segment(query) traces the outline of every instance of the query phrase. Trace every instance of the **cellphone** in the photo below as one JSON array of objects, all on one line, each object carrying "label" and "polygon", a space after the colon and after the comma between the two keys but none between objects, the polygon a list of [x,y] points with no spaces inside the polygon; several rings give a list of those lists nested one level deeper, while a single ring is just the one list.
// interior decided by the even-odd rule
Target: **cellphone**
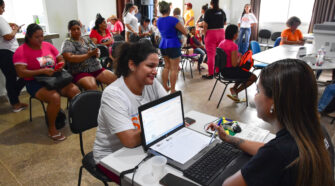
[{"label": "cellphone", "polygon": [[165,186],[174,186],[178,185],[187,186],[195,186],[197,185],[180,177],[174,175],[170,173],[166,174],[159,182],[161,184]]},{"label": "cellphone", "polygon": [[193,119],[188,117],[185,117],[184,119],[185,123],[189,124],[190,125],[196,122],[197,121]]}]

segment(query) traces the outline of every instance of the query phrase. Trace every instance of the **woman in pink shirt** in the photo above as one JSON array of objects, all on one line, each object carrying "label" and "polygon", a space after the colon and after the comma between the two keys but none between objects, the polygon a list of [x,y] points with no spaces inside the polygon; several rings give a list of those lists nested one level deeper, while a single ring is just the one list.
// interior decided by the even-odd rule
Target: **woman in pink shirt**
[{"label": "woman in pink shirt", "polygon": [[[63,57],[59,53],[57,49],[51,44],[43,41],[43,30],[39,25],[35,24],[30,24],[27,28],[25,39],[25,43],[18,48],[14,54],[13,60],[16,70],[18,76],[26,80],[26,88],[30,95],[44,102],[48,103],[47,109],[47,113],[48,133],[49,137],[56,141],[61,141],[67,139],[61,132],[56,129],[55,123],[57,115],[60,109],[60,95],[67,97],[71,99],[80,92],[77,86],[72,83],[69,84],[63,88],[58,90],[49,90],[44,87],[33,78],[36,76],[44,74],[50,76],[55,72],[54,67],[56,63],[64,62]],[[63,67],[59,68],[62,69]]]},{"label": "woman in pink shirt", "polygon": [[223,69],[222,73],[224,77],[231,78],[243,78],[247,79],[245,85],[240,83],[237,83],[230,89],[231,95],[228,95],[228,97],[237,102],[240,102],[240,99],[238,97],[238,93],[248,87],[257,80],[257,78],[253,73],[242,70],[239,66],[240,64],[240,60],[241,56],[238,52],[238,46],[234,42],[238,37],[238,27],[235,25],[230,25],[226,28],[225,33],[225,40],[224,40],[220,43],[218,47],[222,49],[226,54],[227,55],[226,68]]},{"label": "woman in pink shirt", "polygon": [[111,30],[112,34],[119,34],[119,36],[124,29],[122,22],[118,20],[118,18],[114,15],[113,15],[107,19],[107,22],[110,22],[113,26],[113,28]]}]

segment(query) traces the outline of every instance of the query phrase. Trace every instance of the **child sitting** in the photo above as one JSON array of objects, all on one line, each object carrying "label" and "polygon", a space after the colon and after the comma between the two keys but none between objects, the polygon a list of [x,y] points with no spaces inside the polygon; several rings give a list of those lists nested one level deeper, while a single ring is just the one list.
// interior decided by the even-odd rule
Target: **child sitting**
[{"label": "child sitting", "polygon": [[230,78],[245,78],[246,82],[243,84],[239,83],[235,83],[234,87],[230,88],[231,95],[227,95],[228,97],[236,102],[240,102],[240,99],[238,97],[238,93],[248,87],[257,80],[257,78],[253,73],[242,70],[239,66],[240,62],[240,55],[238,52],[238,46],[234,42],[238,37],[238,27],[235,25],[230,25],[226,28],[225,35],[225,40],[221,41],[221,42],[218,47],[222,49],[223,49],[227,56],[226,68],[223,69],[222,73],[225,77]]},{"label": "child sitting", "polygon": [[198,70],[201,71],[201,63],[203,62],[204,58],[205,54],[206,56],[206,51],[204,46],[201,42],[197,36],[196,38],[196,32],[195,27],[189,27],[189,31],[190,33],[189,37],[187,41],[189,45],[193,48],[193,53],[200,54],[200,56],[198,60]]}]

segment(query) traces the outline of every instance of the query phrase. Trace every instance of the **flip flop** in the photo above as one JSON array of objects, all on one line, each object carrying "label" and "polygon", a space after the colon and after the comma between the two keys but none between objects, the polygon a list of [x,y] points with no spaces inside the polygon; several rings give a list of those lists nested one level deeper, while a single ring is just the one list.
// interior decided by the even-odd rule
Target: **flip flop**
[{"label": "flip flop", "polygon": [[234,101],[236,102],[240,102],[240,100],[237,95],[232,95],[228,94],[227,97],[228,97]]},{"label": "flip flop", "polygon": [[62,141],[66,139],[66,137],[62,135],[62,134],[60,131],[59,133],[52,136],[49,134],[48,136],[55,141]]}]

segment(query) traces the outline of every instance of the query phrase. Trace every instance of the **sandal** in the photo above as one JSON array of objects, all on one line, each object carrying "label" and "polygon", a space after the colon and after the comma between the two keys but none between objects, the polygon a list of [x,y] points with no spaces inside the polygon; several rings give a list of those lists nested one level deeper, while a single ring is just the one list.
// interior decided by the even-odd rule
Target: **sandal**
[{"label": "sandal", "polygon": [[232,95],[228,94],[227,97],[228,97],[234,101],[237,102],[241,102],[237,95]]},{"label": "sandal", "polygon": [[59,133],[52,136],[49,134],[48,136],[55,141],[62,141],[66,139],[66,137],[62,135],[62,134],[60,131]]},{"label": "sandal", "polygon": [[19,112],[27,108],[28,106],[29,105],[22,103],[18,103],[20,104],[15,104],[17,105],[13,106],[13,110],[11,110],[15,113]]}]

